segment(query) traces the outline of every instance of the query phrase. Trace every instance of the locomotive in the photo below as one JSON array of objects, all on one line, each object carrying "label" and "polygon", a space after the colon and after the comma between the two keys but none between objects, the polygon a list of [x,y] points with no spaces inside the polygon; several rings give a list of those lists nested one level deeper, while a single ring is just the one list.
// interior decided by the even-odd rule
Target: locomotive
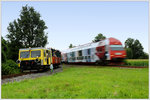
[{"label": "locomotive", "polygon": [[108,64],[113,62],[117,63],[115,62],[122,62],[126,57],[126,52],[123,47],[121,42],[119,40],[112,37],[108,38],[107,38],[103,40],[101,40],[98,42],[93,42],[82,45],[77,46],[73,48],[69,48],[69,49],[62,51],[62,62],[65,63],[69,63],[92,64]]},{"label": "locomotive", "polygon": [[48,69],[52,64],[54,68],[60,67],[59,66],[61,63],[61,54],[59,50],[57,50],[50,48],[44,48],[42,47],[30,48],[31,47],[27,48],[19,49],[19,57],[17,61],[18,65],[19,68],[20,66],[21,71],[28,70],[33,70]]}]

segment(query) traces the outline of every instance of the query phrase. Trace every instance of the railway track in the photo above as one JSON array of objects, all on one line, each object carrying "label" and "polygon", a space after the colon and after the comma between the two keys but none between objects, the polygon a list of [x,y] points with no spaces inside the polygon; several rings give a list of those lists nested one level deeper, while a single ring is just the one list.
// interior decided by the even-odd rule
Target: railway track
[{"label": "railway track", "polygon": [[2,75],[2,79],[10,78],[20,76],[30,74],[35,73],[33,72],[26,72],[22,73],[15,74],[7,75]]},{"label": "railway track", "polygon": [[102,67],[114,67],[127,68],[148,68],[148,66],[136,66],[122,65],[117,65],[119,64],[113,65],[107,65],[103,66],[105,65],[101,65],[87,64],[65,64],[68,65],[72,65],[81,66],[86,65],[84,66],[89,66]]},{"label": "railway track", "polygon": [[51,70],[36,72],[38,71],[34,72],[36,71],[32,72],[28,72],[16,74],[2,76],[2,81],[1,79],[2,84],[9,83],[7,82],[21,81],[27,79],[33,79],[38,77],[50,75],[55,73],[60,72],[64,69],[60,68],[57,68],[56,70],[55,68],[53,72],[49,71]]}]

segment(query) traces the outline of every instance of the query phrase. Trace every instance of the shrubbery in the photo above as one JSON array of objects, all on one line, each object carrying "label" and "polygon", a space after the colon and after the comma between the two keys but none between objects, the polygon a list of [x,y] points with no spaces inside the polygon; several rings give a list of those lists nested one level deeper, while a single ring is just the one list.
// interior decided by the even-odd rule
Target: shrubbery
[{"label": "shrubbery", "polygon": [[137,60],[138,59],[134,60],[133,59],[131,60],[127,60],[123,61],[125,62],[125,65],[134,66],[149,66],[149,62],[150,61],[141,59]]},{"label": "shrubbery", "polygon": [[2,75],[6,75],[11,74],[20,73],[20,71],[17,64],[15,64],[17,63],[12,60],[8,60],[4,63],[2,63]]}]

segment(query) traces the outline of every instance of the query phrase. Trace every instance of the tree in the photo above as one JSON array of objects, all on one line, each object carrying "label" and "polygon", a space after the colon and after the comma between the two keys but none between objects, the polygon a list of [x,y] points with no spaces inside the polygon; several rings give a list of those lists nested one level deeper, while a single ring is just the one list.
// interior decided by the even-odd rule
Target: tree
[{"label": "tree", "polygon": [[142,57],[144,53],[143,51],[143,47],[140,42],[140,41],[136,39],[137,40],[131,39],[133,38],[128,38],[125,42],[125,46],[127,54],[127,58],[133,59],[137,59]]},{"label": "tree", "polygon": [[105,35],[104,37],[102,33],[99,33],[95,38],[93,41],[93,42],[97,42],[106,38]]},{"label": "tree", "polygon": [[75,47],[75,45],[74,47],[71,43],[69,46],[69,48],[71,48]]},{"label": "tree", "polygon": [[6,62],[6,61],[8,58],[9,53],[8,55],[9,49],[7,43],[7,41],[2,37],[1,36],[1,41],[2,45],[1,50],[2,54],[1,52],[2,56],[2,63]]},{"label": "tree", "polygon": [[133,53],[131,48],[126,48],[125,51],[126,49],[127,57],[128,59],[132,59],[133,57]]},{"label": "tree", "polygon": [[149,57],[148,53],[146,53],[144,52],[141,58],[142,59],[148,59]]},{"label": "tree", "polygon": [[10,22],[8,27],[7,27],[9,34],[8,33],[6,37],[7,37],[10,43],[9,45],[11,48],[12,56],[14,56],[10,59],[17,59],[18,52],[20,48],[37,47],[44,47],[47,43],[47,34],[45,34],[44,30],[47,29],[47,26],[45,26],[45,22],[39,18],[41,17],[40,14],[32,7],[28,7],[27,5],[23,7],[22,8],[20,15],[20,18],[17,19],[12,22]]},{"label": "tree", "polygon": [[20,43],[25,47],[37,47],[42,46],[44,47],[46,45],[47,41],[47,33],[46,36],[44,30],[47,29],[47,26],[45,26],[45,22],[39,18],[41,17],[39,13],[35,11],[33,7],[28,7],[27,5],[23,7],[22,6],[21,15],[20,13],[20,18],[17,18],[19,19],[12,21],[14,22],[10,22],[8,28],[7,27],[9,34],[8,33],[7,37],[11,42],[15,42]]}]

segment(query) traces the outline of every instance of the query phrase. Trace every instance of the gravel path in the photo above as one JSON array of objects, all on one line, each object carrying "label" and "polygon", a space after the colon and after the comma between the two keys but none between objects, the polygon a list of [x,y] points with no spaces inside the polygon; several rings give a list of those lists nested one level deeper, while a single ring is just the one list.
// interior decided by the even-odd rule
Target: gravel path
[{"label": "gravel path", "polygon": [[51,75],[55,73],[62,72],[63,69],[61,68],[57,68],[56,70],[55,68],[53,72],[50,71],[50,70],[46,72],[38,73],[34,73],[21,76],[11,78],[3,79],[1,80],[1,84],[7,84],[9,82],[19,81],[17,82],[27,79],[31,79],[32,77],[32,79],[43,76]]}]

